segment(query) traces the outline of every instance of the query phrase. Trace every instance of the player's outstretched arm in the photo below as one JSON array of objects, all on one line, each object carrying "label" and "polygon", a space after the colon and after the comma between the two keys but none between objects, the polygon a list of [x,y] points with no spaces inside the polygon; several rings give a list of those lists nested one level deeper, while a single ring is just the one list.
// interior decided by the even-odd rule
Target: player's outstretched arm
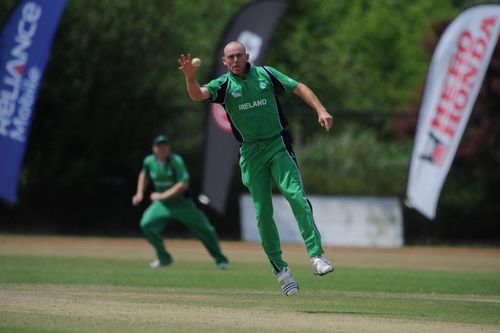
[{"label": "player's outstretched arm", "polygon": [[293,91],[293,93],[300,97],[303,100],[312,108],[316,111],[318,117],[318,121],[320,125],[328,131],[330,130],[333,125],[333,117],[329,114],[316,95],[309,87],[304,84],[299,82],[297,86]]},{"label": "player's outstretched arm", "polygon": [[196,66],[193,65],[191,55],[188,53],[186,57],[183,53],[178,60],[179,65],[179,69],[182,70],[185,76],[188,93],[192,100],[197,101],[202,101],[206,100],[210,98],[210,94],[207,88],[200,86],[196,78]]},{"label": "player's outstretched arm", "polygon": [[145,172],[142,170],[139,174],[138,178],[137,189],[136,193],[133,197],[132,200],[132,204],[134,205],[138,205],[143,199],[143,194],[146,187],[148,183],[148,179],[146,176]]},{"label": "player's outstretched arm", "polygon": [[160,200],[164,200],[181,194],[188,190],[189,186],[190,185],[186,182],[178,182],[168,189],[163,192],[155,192],[151,193],[150,199],[153,201]]}]

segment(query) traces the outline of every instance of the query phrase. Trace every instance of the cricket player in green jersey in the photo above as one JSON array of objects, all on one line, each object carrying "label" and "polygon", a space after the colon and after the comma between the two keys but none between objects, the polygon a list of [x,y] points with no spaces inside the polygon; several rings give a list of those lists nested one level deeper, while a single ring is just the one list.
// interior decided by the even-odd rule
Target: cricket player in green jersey
[{"label": "cricket player in green jersey", "polygon": [[249,63],[249,57],[243,44],[233,41],[225,46],[222,61],[229,71],[201,87],[196,78],[196,68],[192,63],[191,54],[181,55],[178,63],[185,76],[188,93],[193,101],[209,101],[221,104],[226,112],[236,139],[240,141],[240,164],[243,182],[250,192],[256,212],[257,224],[263,249],[269,260],[283,291],[287,295],[295,295],[298,291],[298,285],[292,277],[287,262],[283,259],[279,235],[273,218],[272,195],[272,181],[290,204],[310,258],[314,274],[321,275],[328,274],[334,270],[332,264],[322,256],[324,252],[321,242],[320,234],[315,225],[311,206],[305,195],[301,177],[291,145],[290,136],[286,129],[287,121],[282,112],[277,96],[278,91],[289,90],[303,99],[317,113],[319,124],[327,130],[333,126],[333,119],[311,89],[271,67],[265,66],[254,66]]},{"label": "cricket player in green jersey", "polygon": [[171,153],[169,140],[165,135],[158,135],[153,142],[153,153],[145,158],[142,169],[139,174],[136,194],[132,198],[133,205],[139,205],[142,200],[148,183],[152,182],[154,189],[150,196],[152,202],[143,215],[140,224],[143,233],[156,252],[157,259],[150,263],[150,267],[157,268],[169,265],[174,261],[165,247],[161,233],[170,221],[175,220],[183,224],[201,241],[220,269],[227,269],[228,261],[221,251],[219,241],[214,229],[206,217],[195,205],[192,199],[187,195],[189,186],[189,175],[182,159],[179,155]]}]

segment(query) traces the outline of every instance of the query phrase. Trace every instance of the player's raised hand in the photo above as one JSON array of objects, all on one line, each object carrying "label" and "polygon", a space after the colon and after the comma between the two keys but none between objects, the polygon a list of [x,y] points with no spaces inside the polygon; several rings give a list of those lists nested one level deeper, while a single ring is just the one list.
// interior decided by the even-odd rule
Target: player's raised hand
[{"label": "player's raised hand", "polygon": [[182,70],[186,77],[192,77],[194,76],[196,71],[196,67],[192,62],[192,57],[190,53],[186,54],[188,55],[181,54],[180,58],[178,59],[179,69]]}]

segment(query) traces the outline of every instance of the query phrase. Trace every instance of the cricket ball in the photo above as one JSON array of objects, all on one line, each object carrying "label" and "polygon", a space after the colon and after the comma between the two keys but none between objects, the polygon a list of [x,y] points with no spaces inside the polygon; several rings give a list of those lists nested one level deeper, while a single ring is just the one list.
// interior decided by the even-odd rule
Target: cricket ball
[{"label": "cricket ball", "polygon": [[193,58],[191,62],[192,62],[193,66],[198,67],[200,67],[202,63],[201,59],[199,58]]}]

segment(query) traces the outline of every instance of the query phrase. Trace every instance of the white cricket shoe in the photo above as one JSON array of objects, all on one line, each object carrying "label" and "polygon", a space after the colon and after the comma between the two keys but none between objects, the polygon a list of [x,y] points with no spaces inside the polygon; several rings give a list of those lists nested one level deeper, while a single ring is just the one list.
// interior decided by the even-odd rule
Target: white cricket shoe
[{"label": "white cricket shoe", "polygon": [[171,261],[167,262],[163,262],[157,259],[150,263],[150,267],[154,269],[155,269],[170,265],[173,262]]},{"label": "white cricket shoe", "polygon": [[310,258],[310,259],[313,271],[313,274],[322,276],[331,272],[335,270],[334,269],[330,261],[329,261],[322,256],[317,256]]},{"label": "white cricket shoe", "polygon": [[226,262],[221,262],[217,264],[217,267],[222,270],[226,270],[228,267],[228,263]]},{"label": "white cricket shoe", "polygon": [[299,287],[291,275],[289,270],[286,266],[281,272],[276,275],[278,281],[285,295],[290,296],[294,295],[298,293]]}]

